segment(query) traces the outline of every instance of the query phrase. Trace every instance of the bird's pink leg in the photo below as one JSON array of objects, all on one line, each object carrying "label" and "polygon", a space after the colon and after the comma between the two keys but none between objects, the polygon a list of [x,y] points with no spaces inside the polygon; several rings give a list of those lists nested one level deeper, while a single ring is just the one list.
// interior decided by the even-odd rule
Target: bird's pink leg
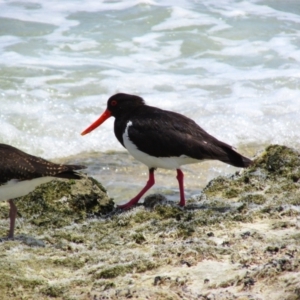
[{"label": "bird's pink leg", "polygon": [[13,239],[14,235],[15,220],[16,220],[17,213],[17,209],[12,199],[11,199],[9,200],[8,200],[10,207],[9,218],[10,216],[10,226],[8,236],[9,239]]},{"label": "bird's pink leg", "polygon": [[181,206],[185,206],[185,199],[184,190],[184,186],[183,182],[184,176],[183,172],[179,169],[177,169],[177,177],[176,177],[178,181],[179,185],[180,195],[180,200],[179,205]]},{"label": "bird's pink leg", "polygon": [[132,206],[136,204],[145,193],[153,186],[155,182],[154,175],[154,168],[150,168],[152,169],[149,169],[149,178],[144,188],[140,191],[138,195],[137,195],[128,202],[127,203],[122,205],[118,205],[118,208],[127,209],[128,209]]}]

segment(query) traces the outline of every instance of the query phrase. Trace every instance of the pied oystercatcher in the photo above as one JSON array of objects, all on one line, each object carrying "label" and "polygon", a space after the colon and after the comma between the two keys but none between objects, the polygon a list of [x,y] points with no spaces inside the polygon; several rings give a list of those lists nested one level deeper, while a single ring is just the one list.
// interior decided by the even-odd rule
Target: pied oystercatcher
[{"label": "pied oystercatcher", "polygon": [[68,165],[56,164],[35,156],[26,153],[12,146],[4,144],[0,144],[0,201],[8,200],[10,207],[9,218],[10,216],[10,226],[8,236],[8,238],[14,238],[14,228],[17,211],[17,209],[13,201],[14,198],[23,196],[34,190],[40,184],[48,182],[56,178],[76,179],[80,179],[80,175],[74,171],[85,168],[85,166],[77,165]]},{"label": "pied oystercatcher", "polygon": [[122,93],[118,93],[109,98],[107,104],[107,108],[98,120],[81,133],[84,135],[89,133],[111,116],[115,117],[114,128],[115,135],[119,141],[129,152],[132,156],[149,167],[149,178],[147,183],[138,195],[125,204],[118,206],[121,208],[127,209],[138,202],[145,192],[155,184],[154,175],[155,168],[177,169],[177,179],[179,184],[180,198],[179,206],[184,206],[185,202],[183,178],[184,176],[180,168],[182,165],[196,163],[205,160],[219,160],[225,163],[238,167],[247,167],[253,162],[248,158],[243,156],[235,151],[233,147],[217,139],[209,134],[193,121],[185,116],[175,112],[163,110],[156,107],[146,105],[143,99],[139,96]]}]

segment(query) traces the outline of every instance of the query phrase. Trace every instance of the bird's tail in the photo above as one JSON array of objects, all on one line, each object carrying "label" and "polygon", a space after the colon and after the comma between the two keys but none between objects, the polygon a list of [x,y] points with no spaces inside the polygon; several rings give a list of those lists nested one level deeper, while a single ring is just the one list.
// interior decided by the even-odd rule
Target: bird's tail
[{"label": "bird's tail", "polygon": [[77,173],[76,170],[80,170],[86,168],[86,166],[80,165],[61,165],[62,169],[61,172],[60,172],[54,176],[54,177],[70,179],[79,179],[81,178],[80,174]]},{"label": "bird's tail", "polygon": [[231,147],[226,144],[225,143],[226,147],[223,147],[223,150],[226,154],[226,156],[225,156],[220,159],[221,161],[229,164],[236,167],[240,167],[245,168],[250,166],[253,162],[252,160],[242,155],[237,152]]}]

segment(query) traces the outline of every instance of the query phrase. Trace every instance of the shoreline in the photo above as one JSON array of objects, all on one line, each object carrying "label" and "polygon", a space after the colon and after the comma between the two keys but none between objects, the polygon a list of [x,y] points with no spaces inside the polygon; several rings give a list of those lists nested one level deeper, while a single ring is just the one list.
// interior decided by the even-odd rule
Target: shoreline
[{"label": "shoreline", "polygon": [[[24,298],[31,299],[97,300],[108,299],[187,299],[290,300],[299,299],[300,254],[299,249],[300,205],[300,152],[283,146],[271,145],[257,157],[253,165],[247,169],[225,176],[218,176],[209,182],[198,197],[188,199],[186,208],[181,208],[161,195],[148,196],[143,203],[128,211],[123,211],[115,208],[111,198],[107,196],[105,187],[88,177],[78,182],[54,181],[39,187],[31,194],[15,202],[23,218],[17,219],[16,240],[0,242],[1,257],[0,262],[0,290],[3,300]],[[1,215],[1,235],[5,234],[7,219]]]}]

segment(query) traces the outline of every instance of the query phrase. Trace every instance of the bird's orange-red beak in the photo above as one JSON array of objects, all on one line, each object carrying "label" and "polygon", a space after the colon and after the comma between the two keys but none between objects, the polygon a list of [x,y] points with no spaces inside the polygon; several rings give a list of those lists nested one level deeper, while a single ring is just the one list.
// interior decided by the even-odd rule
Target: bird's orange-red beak
[{"label": "bird's orange-red beak", "polygon": [[102,115],[101,115],[99,119],[98,119],[93,123],[86,129],[80,134],[83,135],[84,135],[92,131],[99,126],[106,120],[110,117],[111,117],[111,113],[110,111],[106,109]]}]

